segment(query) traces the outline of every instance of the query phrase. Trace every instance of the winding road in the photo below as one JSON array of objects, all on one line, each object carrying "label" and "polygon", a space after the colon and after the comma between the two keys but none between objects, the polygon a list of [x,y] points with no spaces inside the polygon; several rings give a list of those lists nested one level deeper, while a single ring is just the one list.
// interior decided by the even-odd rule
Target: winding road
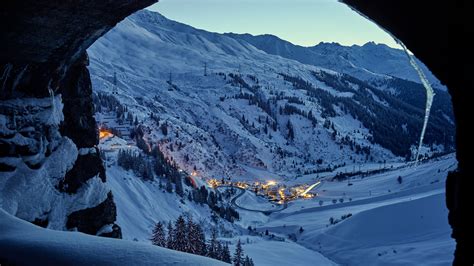
[{"label": "winding road", "polygon": [[241,209],[246,211],[255,212],[259,212],[265,214],[265,215],[269,215],[273,213],[278,212],[285,210],[288,206],[289,205],[285,202],[282,206],[281,208],[273,210],[263,210],[249,209],[245,207],[243,207],[237,204],[236,200],[245,194],[246,190],[238,187],[226,186],[220,186],[223,187],[234,188],[240,190],[240,192],[238,195],[231,199],[231,204],[236,208]]}]

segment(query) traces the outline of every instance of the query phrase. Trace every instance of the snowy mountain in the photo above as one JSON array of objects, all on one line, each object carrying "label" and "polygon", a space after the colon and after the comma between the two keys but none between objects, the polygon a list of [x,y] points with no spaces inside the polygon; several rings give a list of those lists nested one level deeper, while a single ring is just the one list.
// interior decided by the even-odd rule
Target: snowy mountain
[{"label": "snowy mountain", "polygon": [[[162,150],[188,172],[196,170],[201,177],[257,179],[264,177],[268,178],[287,179],[348,165],[369,162],[398,161],[411,156],[410,150],[417,144],[424,110],[424,91],[421,84],[380,73],[376,82],[362,79],[279,56],[264,51],[247,37],[211,33],[169,20],[157,13],[142,10],[126,19],[89,49],[93,85],[97,92],[112,94],[130,111],[123,114],[122,120],[138,118],[139,122],[151,129],[147,137],[152,144],[158,142]],[[436,99],[426,139],[426,155],[450,150],[453,143],[452,117],[448,94],[441,91]],[[390,59],[388,65],[401,65],[399,75],[411,67],[402,58],[403,52],[386,47],[369,44],[359,49],[339,47],[354,58],[363,58],[368,50],[379,50],[400,59]],[[374,56],[369,60],[357,60],[376,67],[369,62],[379,59],[378,65],[383,65],[387,57]],[[272,42],[275,51],[285,50],[279,47],[295,47],[283,41]],[[324,59],[337,65],[340,61],[329,55]],[[322,50],[321,45],[308,50]],[[166,126],[166,135],[161,128]],[[333,67],[338,71],[342,67]]]},{"label": "snowy mountain", "polygon": [[[376,44],[373,42],[368,42],[362,46],[356,45],[348,46],[344,46],[337,43],[321,43],[311,47],[306,47],[298,46],[272,35],[261,35],[255,36],[248,34],[234,34],[230,33],[225,35],[238,40],[243,40],[251,44],[261,50],[273,55],[277,55],[286,58],[295,60],[304,64],[314,65],[351,75],[363,80],[372,81],[380,79],[386,79],[391,76],[419,83],[420,79],[417,73],[409,63],[408,58],[403,50],[391,48],[384,44]],[[417,60],[417,62],[425,73],[432,86],[445,91],[446,89],[421,61]]]}]

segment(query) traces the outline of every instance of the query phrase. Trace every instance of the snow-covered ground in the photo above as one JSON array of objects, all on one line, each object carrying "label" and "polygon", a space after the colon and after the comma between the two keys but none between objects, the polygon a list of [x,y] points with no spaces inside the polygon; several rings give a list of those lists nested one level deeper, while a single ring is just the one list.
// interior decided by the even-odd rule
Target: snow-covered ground
[{"label": "snow-covered ground", "polygon": [[258,196],[256,197],[254,193],[249,191],[245,191],[245,193],[240,197],[236,200],[236,204],[244,208],[259,210],[265,211],[268,210],[272,210],[280,208],[277,204],[269,202],[268,199],[267,199],[262,196]]},{"label": "snow-covered ground", "polygon": [[[255,265],[261,266],[288,265],[337,265],[337,264],[315,251],[304,247],[291,241],[281,241],[263,240],[253,237],[240,237],[245,253],[251,257],[255,263]],[[249,243],[246,242],[248,238]]]},{"label": "snow-covered ground", "polygon": [[44,229],[10,215],[0,208],[0,262],[10,265],[131,265],[227,265],[221,262],[207,258],[162,248],[147,244],[131,241],[92,236],[75,232],[67,232]]},{"label": "snow-covered ground", "polygon": [[304,235],[301,240],[339,263],[347,265],[444,265],[448,265],[452,263],[455,244],[454,240],[450,238],[451,230],[447,222],[447,211],[445,207],[445,197],[444,193],[440,193],[426,197],[388,205],[364,211],[331,228],[319,235]]},{"label": "snow-covered ground", "polygon": [[[297,238],[296,243],[311,250],[319,252],[334,262],[346,265],[449,265],[452,261],[455,243],[450,237],[450,228],[447,222],[447,211],[444,200],[444,181],[447,171],[455,169],[456,161],[452,154],[442,158],[428,162],[417,167],[408,167],[360,179],[358,184],[347,186],[347,182],[326,182],[315,190],[322,195],[310,200],[300,200],[290,203],[288,208],[279,213],[275,213],[266,219],[254,219],[257,217],[242,215],[243,219],[253,220],[253,224],[259,232],[268,231],[276,235],[286,237],[292,234]],[[370,189],[377,191],[388,191],[382,195],[373,194],[372,197],[364,194]],[[342,203],[338,202],[334,204],[327,199],[341,197],[345,194],[346,200]],[[261,242],[271,251],[274,242]],[[323,192],[335,192],[331,197],[325,197]],[[400,175],[404,177],[401,185],[396,179]],[[337,221],[335,226],[330,224],[330,217]],[[347,195],[353,195],[352,201],[347,201]],[[318,205],[321,199],[326,199],[322,206]],[[341,216],[352,214],[349,218],[341,219]],[[305,231],[299,232],[301,226]]]},{"label": "snow-covered ground", "polygon": [[[348,186],[346,181],[332,181],[328,178],[321,178],[322,184],[312,191],[320,195],[313,199],[292,201],[288,204],[288,208],[270,215],[259,212],[239,210],[241,219],[232,226],[227,225],[230,235],[219,237],[223,241],[229,243],[232,252],[239,238],[242,242],[245,254],[250,256],[257,265],[273,265],[277,263],[287,265],[333,265],[337,264],[350,265],[449,265],[454,249],[454,242],[450,237],[450,228],[447,222],[447,212],[444,202],[444,178],[447,172],[456,168],[456,161],[453,155],[443,157],[423,163],[418,166],[405,166],[387,172],[361,178],[356,176],[350,181],[354,185]],[[109,178],[108,183],[114,193],[118,210],[118,222],[122,227],[125,239],[136,239],[141,242],[148,242],[152,224],[158,220],[165,221],[176,218],[179,214],[187,212],[198,218],[203,225],[209,224],[209,209],[187,201],[183,204],[177,196],[163,191],[153,182],[146,182],[116,166],[109,160],[108,174]],[[240,205],[255,209],[271,209],[271,203],[249,191],[247,191],[235,201]],[[117,137],[107,142],[109,146],[117,147]],[[331,199],[345,198],[344,203],[333,204]],[[248,233],[247,226],[257,229],[253,233]],[[329,223],[331,217],[336,221],[335,226]],[[341,220],[341,216],[351,214],[351,217]],[[402,175],[402,184],[398,183],[397,177]],[[319,204],[320,199],[324,201],[323,206]],[[267,229],[270,236],[264,235]],[[240,195],[239,189],[234,196]],[[374,194],[368,195],[369,189]]]},{"label": "snow-covered ground", "polygon": [[[106,151],[107,179],[107,184],[113,193],[115,202],[117,206],[117,223],[121,226],[124,239],[149,243],[152,230],[154,225],[159,222],[166,224],[170,221],[175,221],[181,214],[190,215],[194,220],[202,225],[204,230],[210,231],[211,227],[220,227],[231,232],[235,230],[230,223],[223,221],[218,225],[211,221],[211,211],[207,205],[201,205],[187,199],[186,197],[182,198],[175,193],[166,192],[164,188],[164,183],[160,189],[160,178],[156,178],[152,181],[145,181],[136,175],[131,171],[127,171],[117,165],[117,155],[120,150],[132,150],[138,152],[137,147],[116,136],[101,139],[99,146],[101,150]],[[186,186],[185,191],[192,189]]]}]

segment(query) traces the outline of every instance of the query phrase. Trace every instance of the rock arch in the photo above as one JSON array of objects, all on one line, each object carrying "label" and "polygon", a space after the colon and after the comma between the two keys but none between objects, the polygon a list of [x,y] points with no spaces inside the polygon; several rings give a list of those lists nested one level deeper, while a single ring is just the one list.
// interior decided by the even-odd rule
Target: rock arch
[{"label": "rock arch", "polygon": [[[97,39],[128,15],[151,4],[157,0],[106,0],[102,1],[88,0],[67,1],[27,0],[7,0],[2,2],[0,13],[0,113],[0,171],[2,178],[15,170],[15,166],[9,164],[11,158],[31,159],[33,155],[42,153],[43,158],[50,157],[52,152],[56,152],[59,146],[41,148],[44,144],[43,136],[50,143],[61,140],[65,137],[71,138],[77,156],[70,167],[65,166],[61,177],[57,177],[56,188],[64,194],[76,194],[93,176],[105,181],[105,173],[95,147],[98,141],[93,116],[90,77],[86,67],[88,62],[85,50]],[[468,129],[470,116],[469,97],[474,86],[473,75],[473,52],[465,36],[473,36],[473,1],[412,1],[342,0],[347,4],[379,24],[405,43],[408,48],[431,69],[441,82],[447,86],[452,97],[457,128],[457,155],[459,169],[449,175],[447,183],[447,204],[450,211],[449,221],[453,228],[453,236],[457,241],[456,264],[472,264],[472,257],[467,249],[472,243],[472,218],[468,218],[468,191],[472,186],[472,171],[470,151],[473,145]],[[101,203],[81,212],[76,210],[71,223],[80,230],[92,233],[99,227],[114,221],[115,206],[111,194],[106,194]],[[64,123],[50,123],[37,117],[32,120],[20,118],[25,110],[30,110],[28,104],[14,99],[43,98],[54,97],[53,95],[62,94]],[[44,103],[44,111],[49,112],[55,108],[52,101]],[[42,166],[37,162],[30,160],[30,170]],[[26,142],[15,141],[15,136],[24,137]],[[95,217],[97,213],[110,214]],[[12,121],[11,116],[16,116],[17,121]],[[19,209],[10,206],[15,212]],[[5,202],[0,201],[0,205],[4,206]],[[115,237],[119,236],[118,228]]]}]

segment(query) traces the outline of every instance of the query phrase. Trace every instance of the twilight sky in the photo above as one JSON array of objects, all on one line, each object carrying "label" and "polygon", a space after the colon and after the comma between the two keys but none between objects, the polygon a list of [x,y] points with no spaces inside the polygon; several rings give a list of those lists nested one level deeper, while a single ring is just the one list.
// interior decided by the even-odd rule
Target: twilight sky
[{"label": "twilight sky", "polygon": [[312,46],[322,41],[329,42],[338,42],[344,45],[361,44],[371,41],[378,43],[384,43],[392,47],[399,47],[389,35],[375,25],[336,0],[160,0],[160,2],[148,8],[157,11],[169,18],[198,28],[220,33],[227,32],[259,34],[272,34],[296,44],[304,46]]}]

